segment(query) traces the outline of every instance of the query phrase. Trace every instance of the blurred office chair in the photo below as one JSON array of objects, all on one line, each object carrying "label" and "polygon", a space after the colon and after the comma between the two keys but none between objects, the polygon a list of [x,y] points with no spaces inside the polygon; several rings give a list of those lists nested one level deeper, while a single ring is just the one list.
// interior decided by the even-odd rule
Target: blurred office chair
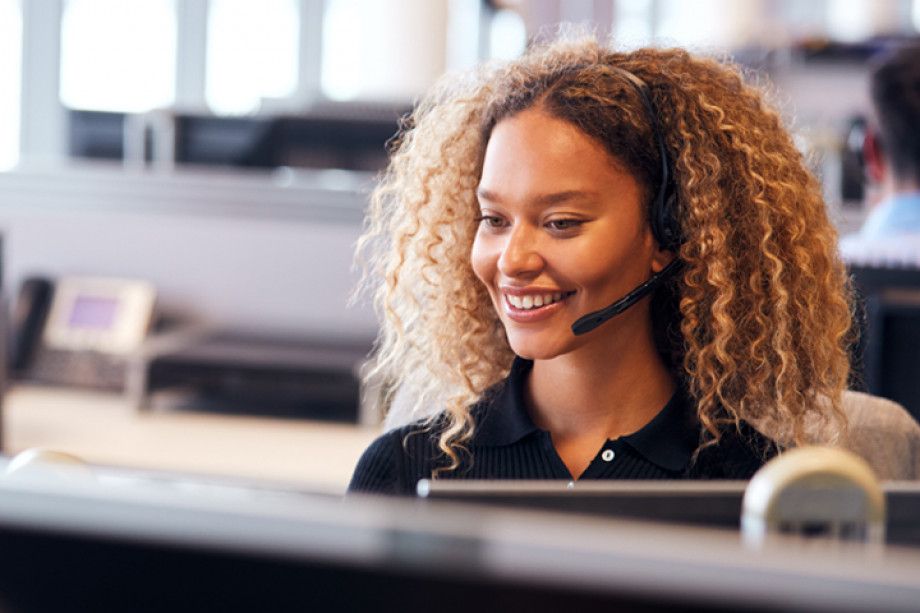
[{"label": "blurred office chair", "polygon": [[855,453],[866,461],[880,480],[920,480],[920,425],[902,405],[888,399],[856,391],[848,391],[843,394],[842,404],[849,421],[848,436],[841,446]]},{"label": "blurred office chair", "polygon": [[[836,430],[828,430],[823,422],[816,420],[806,424],[806,438],[811,444],[839,447],[854,453],[865,461],[880,480],[893,481],[920,480],[920,425],[903,406],[891,400],[866,393],[849,390],[842,394],[841,407],[847,418],[849,426],[845,438],[839,439]],[[788,444],[791,434],[786,424],[761,422],[754,425],[764,434],[774,439]]]}]

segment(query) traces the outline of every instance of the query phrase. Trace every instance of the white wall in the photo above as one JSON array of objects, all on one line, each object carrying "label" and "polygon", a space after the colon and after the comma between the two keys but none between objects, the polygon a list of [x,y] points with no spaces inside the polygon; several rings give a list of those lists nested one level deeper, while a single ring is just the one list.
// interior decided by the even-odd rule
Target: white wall
[{"label": "white wall", "polygon": [[181,313],[196,321],[239,329],[350,339],[372,339],[376,328],[370,307],[345,307],[357,275],[352,272],[352,250],[360,231],[364,199],[351,178],[338,186],[325,180],[322,173],[311,174],[308,181],[277,180],[273,174],[131,173],[118,168],[0,173],[0,231],[4,233],[5,283],[8,290],[16,289],[23,278],[34,273],[54,276],[71,274],[138,277],[155,282],[163,311]]}]

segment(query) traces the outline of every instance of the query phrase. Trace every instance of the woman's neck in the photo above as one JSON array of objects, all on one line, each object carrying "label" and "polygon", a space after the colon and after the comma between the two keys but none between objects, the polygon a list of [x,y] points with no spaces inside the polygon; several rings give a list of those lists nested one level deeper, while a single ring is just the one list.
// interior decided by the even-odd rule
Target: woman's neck
[{"label": "woman's neck", "polygon": [[611,343],[611,335],[549,360],[536,360],[525,388],[531,416],[537,426],[550,432],[555,450],[574,478],[581,475],[607,440],[636,432],[654,418],[672,396],[676,388],[676,381],[656,349],[650,325],[619,333]]},{"label": "woman's neck", "polygon": [[676,381],[656,349],[652,346],[626,352],[592,355],[588,352],[575,352],[550,360],[535,362],[527,387],[529,405],[535,423],[542,428],[563,436],[577,436],[585,434],[602,434],[604,439],[630,434],[640,429],[656,415],[672,396],[676,388]]}]

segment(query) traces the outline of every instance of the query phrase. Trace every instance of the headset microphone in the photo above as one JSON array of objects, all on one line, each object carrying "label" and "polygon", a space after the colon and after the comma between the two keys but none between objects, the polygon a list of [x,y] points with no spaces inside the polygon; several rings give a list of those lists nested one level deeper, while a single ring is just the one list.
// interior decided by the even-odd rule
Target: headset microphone
[{"label": "headset microphone", "polygon": [[644,283],[619,300],[604,308],[581,317],[571,326],[573,333],[577,336],[584,334],[593,330],[603,323],[626,310],[643,298],[651,293],[675,273],[679,270],[682,262],[676,256],[670,263]]},{"label": "headset microphone", "polygon": [[[676,198],[671,182],[666,148],[657,120],[657,115],[649,97],[646,92],[647,86],[639,77],[624,69],[617,67],[612,67],[624,77],[637,91],[649,115],[661,162],[661,180],[658,191],[650,207],[649,221],[652,233],[660,248],[677,252],[681,241],[679,224],[676,218]],[[675,257],[667,266],[622,298],[607,307],[581,317],[570,327],[576,336],[590,332],[603,323],[626,310],[651,293],[677,272],[681,266],[680,257]]]}]

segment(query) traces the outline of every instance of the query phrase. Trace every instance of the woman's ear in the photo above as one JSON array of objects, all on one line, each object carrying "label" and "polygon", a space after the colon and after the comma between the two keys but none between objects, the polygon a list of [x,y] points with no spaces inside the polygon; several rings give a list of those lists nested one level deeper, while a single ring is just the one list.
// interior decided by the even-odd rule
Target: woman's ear
[{"label": "woman's ear", "polygon": [[865,174],[868,181],[874,184],[882,183],[886,173],[886,163],[879,136],[877,130],[867,128],[863,145],[863,156],[865,167]]},{"label": "woman's ear", "polygon": [[651,263],[652,273],[656,274],[662,270],[678,256],[674,251],[672,251],[660,248],[656,241],[655,248],[655,252],[653,253]]}]

